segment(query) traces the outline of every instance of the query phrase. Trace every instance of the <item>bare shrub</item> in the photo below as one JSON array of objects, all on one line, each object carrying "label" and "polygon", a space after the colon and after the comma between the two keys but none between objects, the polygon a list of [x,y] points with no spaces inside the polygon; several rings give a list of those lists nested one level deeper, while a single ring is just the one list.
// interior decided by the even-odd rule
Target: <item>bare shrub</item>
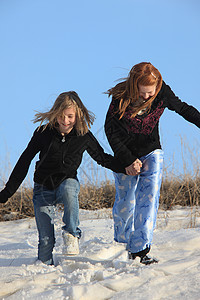
[{"label": "bare shrub", "polygon": [[115,185],[108,180],[105,182],[103,182],[98,186],[90,184],[81,185],[80,192],[79,200],[80,204],[80,208],[85,209],[93,210],[103,208],[109,208],[113,206],[115,195]]},{"label": "bare shrub", "polygon": [[199,206],[200,192],[200,178],[183,178],[178,177],[174,178],[169,181],[168,179],[164,179],[161,186],[160,201],[160,205],[162,208],[169,209],[176,205],[185,206]]},{"label": "bare shrub", "polygon": [[[162,182],[160,196],[160,207],[164,209],[170,209],[177,205],[194,207],[200,205],[200,175],[199,148],[191,150],[185,140],[181,139],[181,143],[183,167],[183,174],[178,174],[177,168],[176,170],[177,174],[168,171],[169,166],[164,168],[163,180]],[[80,193],[79,198],[80,208],[85,209],[94,210],[102,208],[112,208],[115,198],[115,186],[113,181],[110,181],[105,169],[93,167],[93,161],[87,159],[86,162],[82,168]],[[29,185],[22,186],[6,204],[0,204],[0,221],[30,217],[34,217],[34,213],[32,201],[32,189],[29,182]],[[173,166],[172,170],[176,169]]]},{"label": "bare shrub", "polygon": [[[170,209],[177,205],[184,206],[199,206],[200,192],[200,178],[186,178],[174,177],[170,179],[163,179],[160,196],[160,207],[166,209]],[[79,198],[80,208],[84,209],[93,210],[104,208],[112,208],[114,203],[115,197],[115,187],[114,182],[107,180],[99,184],[101,185],[94,185],[90,183],[85,184],[81,184]],[[34,211],[32,201],[32,188],[26,188],[22,187],[18,192],[16,192],[6,204],[0,204],[0,221],[22,219],[20,218],[34,217]]]},{"label": "bare shrub", "polygon": [[0,221],[15,220],[34,216],[34,212],[32,200],[32,195],[33,193],[32,188],[21,187],[20,190],[15,193],[9,200],[6,204],[0,204]]}]

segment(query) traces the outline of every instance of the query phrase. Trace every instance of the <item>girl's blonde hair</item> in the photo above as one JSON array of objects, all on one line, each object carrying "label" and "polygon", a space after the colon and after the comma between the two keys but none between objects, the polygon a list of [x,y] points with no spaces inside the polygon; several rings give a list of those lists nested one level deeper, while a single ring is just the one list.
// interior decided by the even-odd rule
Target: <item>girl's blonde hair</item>
[{"label": "girl's blonde hair", "polygon": [[[132,113],[131,117],[135,117],[140,110],[145,109],[150,110],[153,101],[156,97],[161,88],[162,84],[162,77],[159,71],[149,62],[143,62],[133,66],[129,73],[128,77],[123,81],[118,84],[114,87],[108,90],[107,93],[110,97],[112,95],[114,100],[115,99],[121,100],[119,102],[118,112],[120,116],[120,120],[122,118],[129,104],[132,104]],[[156,85],[156,91],[154,95],[150,99],[144,103],[139,102],[139,85],[148,86]]]},{"label": "girl's blonde hair", "polygon": [[94,114],[86,109],[78,95],[75,91],[71,91],[67,92],[64,92],[59,95],[55,101],[53,106],[52,107],[49,111],[43,113],[39,112],[36,113],[33,121],[34,123],[39,122],[40,122],[40,124],[39,129],[44,121],[48,122],[44,125],[44,131],[48,125],[53,128],[58,126],[57,119],[58,117],[63,115],[64,117],[64,110],[68,108],[74,107],[75,108],[76,116],[76,120],[75,127],[78,135],[82,135],[86,134],[93,123],[95,118]]}]

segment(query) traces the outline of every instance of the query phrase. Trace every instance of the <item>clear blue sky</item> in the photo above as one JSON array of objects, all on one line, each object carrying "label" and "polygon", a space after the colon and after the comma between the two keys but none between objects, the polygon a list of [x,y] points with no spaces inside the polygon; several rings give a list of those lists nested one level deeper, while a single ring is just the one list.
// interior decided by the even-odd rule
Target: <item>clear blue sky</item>
[{"label": "clear blue sky", "polygon": [[[133,65],[142,61],[149,61],[159,69],[165,81],[182,100],[200,109],[199,99],[200,59],[200,0],[103,0],[99,1],[89,0],[78,0],[74,1],[62,0],[0,0],[0,99],[1,103],[0,118],[0,160],[1,174],[8,176],[10,168],[14,166],[19,156],[25,148],[36,126],[31,121],[34,117],[35,110],[44,111],[50,108],[59,93],[70,90],[76,90],[86,106],[95,113],[96,117],[92,130],[106,150],[111,152],[103,133],[103,125],[110,100],[102,93],[116,84],[116,80],[127,76],[129,70]],[[169,166],[175,152],[175,164],[179,164],[180,150],[180,136],[186,138],[191,149],[199,139],[199,130],[175,113],[166,110],[161,119],[160,126],[163,147],[165,152],[165,164]],[[32,178],[34,162],[29,171]]]}]

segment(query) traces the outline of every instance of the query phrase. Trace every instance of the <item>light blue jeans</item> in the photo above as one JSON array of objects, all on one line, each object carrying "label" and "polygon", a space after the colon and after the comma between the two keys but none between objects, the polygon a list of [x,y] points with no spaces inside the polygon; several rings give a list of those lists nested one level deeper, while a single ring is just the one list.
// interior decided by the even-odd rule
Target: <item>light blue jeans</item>
[{"label": "light blue jeans", "polygon": [[53,258],[52,254],[55,243],[54,222],[54,209],[56,205],[60,203],[64,204],[64,208],[63,221],[64,225],[62,229],[80,238],[81,234],[81,230],[78,228],[79,224],[79,204],[78,197],[80,189],[80,185],[77,179],[69,178],[61,183],[59,187],[54,190],[50,190],[46,188],[42,185],[35,183],[33,193],[33,200],[35,215],[36,222],[39,235],[38,254],[38,259],[47,264],[53,264]]},{"label": "light blue jeans", "polygon": [[114,232],[114,237],[115,241],[127,244],[127,250],[133,253],[136,253],[145,249],[151,245],[153,236],[153,231],[155,227],[158,208],[159,204],[160,188],[162,179],[163,157],[163,150],[158,149],[140,158],[143,165],[142,166],[140,175],[135,176],[125,175],[121,173],[114,173],[116,192],[115,202],[113,208]]}]

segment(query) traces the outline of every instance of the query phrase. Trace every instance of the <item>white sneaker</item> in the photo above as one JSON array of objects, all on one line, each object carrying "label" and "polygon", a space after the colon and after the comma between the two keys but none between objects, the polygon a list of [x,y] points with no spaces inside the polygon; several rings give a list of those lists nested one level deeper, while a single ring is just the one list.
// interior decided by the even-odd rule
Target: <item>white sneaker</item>
[{"label": "white sneaker", "polygon": [[67,232],[63,231],[62,234],[64,246],[63,247],[63,254],[66,255],[74,255],[79,254],[79,245],[78,238],[73,236],[73,235]]}]

